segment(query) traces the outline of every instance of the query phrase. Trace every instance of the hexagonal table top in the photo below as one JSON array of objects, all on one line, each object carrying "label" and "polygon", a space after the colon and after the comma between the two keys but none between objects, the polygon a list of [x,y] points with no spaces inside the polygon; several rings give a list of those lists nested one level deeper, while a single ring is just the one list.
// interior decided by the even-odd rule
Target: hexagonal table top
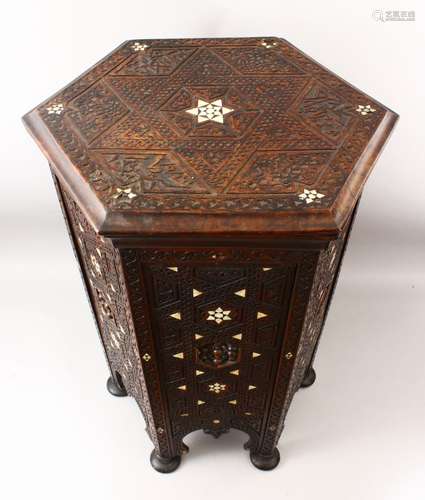
[{"label": "hexagonal table top", "polygon": [[105,235],[164,234],[179,232],[198,233],[231,233],[248,232],[337,234],[352,209],[377,156],[397,119],[397,115],[318,64],[283,39],[276,38],[139,40],[126,42],[81,76],[24,117],[25,123],[42,148],[54,170],[83,209],[97,231]]}]

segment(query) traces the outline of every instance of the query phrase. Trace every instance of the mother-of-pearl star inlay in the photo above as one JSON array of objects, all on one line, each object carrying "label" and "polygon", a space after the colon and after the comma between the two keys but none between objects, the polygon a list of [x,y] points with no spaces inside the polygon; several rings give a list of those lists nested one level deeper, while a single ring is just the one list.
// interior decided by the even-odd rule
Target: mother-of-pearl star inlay
[{"label": "mother-of-pearl star inlay", "polygon": [[185,111],[191,114],[197,116],[198,124],[206,121],[212,121],[223,124],[224,122],[224,116],[234,110],[230,108],[224,107],[222,104],[222,100],[218,99],[210,103],[207,102],[200,99],[198,99],[198,106]]}]

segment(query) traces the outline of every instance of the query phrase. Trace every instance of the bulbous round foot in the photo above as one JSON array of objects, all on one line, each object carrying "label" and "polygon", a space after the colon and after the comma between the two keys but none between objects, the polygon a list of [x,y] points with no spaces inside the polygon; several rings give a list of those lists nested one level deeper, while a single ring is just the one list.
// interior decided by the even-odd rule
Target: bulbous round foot
[{"label": "bulbous round foot", "polygon": [[271,470],[275,468],[279,464],[280,460],[280,454],[277,448],[275,448],[271,456],[266,456],[258,454],[251,452],[250,455],[250,459],[253,465],[257,468],[264,471]]},{"label": "bulbous round foot", "polygon": [[176,470],[180,464],[181,460],[181,456],[176,456],[172,458],[164,458],[158,455],[154,449],[150,456],[150,462],[153,468],[157,471],[163,473],[168,473],[172,472]]},{"label": "bulbous round foot", "polygon": [[306,372],[304,376],[304,378],[301,384],[301,387],[304,388],[310,387],[315,381],[316,379],[316,374],[314,369],[310,367]]},{"label": "bulbous round foot", "polygon": [[110,394],[117,397],[124,397],[128,395],[124,387],[121,386],[117,384],[115,380],[111,377],[109,377],[107,381],[107,389]]}]

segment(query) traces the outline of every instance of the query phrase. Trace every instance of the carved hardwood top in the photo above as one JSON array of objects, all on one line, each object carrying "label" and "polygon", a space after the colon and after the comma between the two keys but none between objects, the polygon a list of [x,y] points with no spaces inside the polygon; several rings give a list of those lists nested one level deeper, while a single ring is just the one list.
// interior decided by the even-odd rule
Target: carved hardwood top
[{"label": "carved hardwood top", "polygon": [[217,233],[262,232],[337,234],[359,195],[376,158],[397,119],[397,115],[321,66],[284,40],[277,38],[139,40],[126,42],[84,74],[24,117],[25,123],[44,151],[56,172],[85,212],[97,231],[111,235],[119,234],[193,232]]}]

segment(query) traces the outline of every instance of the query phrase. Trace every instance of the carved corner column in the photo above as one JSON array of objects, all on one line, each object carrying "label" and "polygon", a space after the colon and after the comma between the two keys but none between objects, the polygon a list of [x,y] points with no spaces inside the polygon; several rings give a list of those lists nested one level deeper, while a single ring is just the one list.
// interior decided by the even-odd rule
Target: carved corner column
[{"label": "carved corner column", "polygon": [[305,288],[310,290],[306,297],[307,301],[300,305],[299,313],[294,310],[295,316],[299,315],[301,322],[295,326],[293,353],[296,352],[290,374],[286,374],[282,371],[276,378],[289,381],[286,387],[279,387],[274,396],[270,413],[270,421],[262,443],[255,454],[259,456],[259,460],[269,464],[274,464],[276,447],[283,430],[286,416],[294,396],[300,387],[307,387],[314,383],[315,375],[312,365],[326,316],[337,280],[342,259],[355,215],[355,211],[338,239],[330,242],[327,248],[318,253],[316,262],[313,268],[306,268],[305,273],[301,273],[300,279],[305,281]]},{"label": "carved corner column", "polygon": [[136,251],[131,249],[120,249],[122,277],[125,282],[128,295],[128,302],[127,309],[132,318],[133,326],[133,336],[141,364],[142,377],[140,381],[143,391],[143,396],[137,401],[148,423],[147,431],[155,447],[151,455],[151,465],[160,472],[171,472],[177,468],[180,462],[180,455],[186,451],[183,446],[178,447],[173,441],[170,433],[169,422],[162,389],[158,364],[158,354],[155,347],[152,329],[150,325],[147,293],[143,279],[140,261]]},{"label": "carved corner column", "polygon": [[[102,238],[97,235],[88,222],[77,205],[62,187],[56,175],[51,171],[53,180],[72,247],[78,266],[92,315],[111,375],[107,385],[110,392],[117,396],[126,396],[127,394],[118,371],[114,369],[116,362],[110,352],[104,340],[103,325],[103,318],[111,315],[111,310],[107,308],[107,304],[99,287],[95,287],[93,280],[97,275],[102,276],[102,268],[98,261],[102,254],[111,256],[112,247]],[[89,259],[93,267],[86,260],[90,246],[100,251],[93,254],[93,259]],[[112,288],[105,293],[113,292]]]}]

